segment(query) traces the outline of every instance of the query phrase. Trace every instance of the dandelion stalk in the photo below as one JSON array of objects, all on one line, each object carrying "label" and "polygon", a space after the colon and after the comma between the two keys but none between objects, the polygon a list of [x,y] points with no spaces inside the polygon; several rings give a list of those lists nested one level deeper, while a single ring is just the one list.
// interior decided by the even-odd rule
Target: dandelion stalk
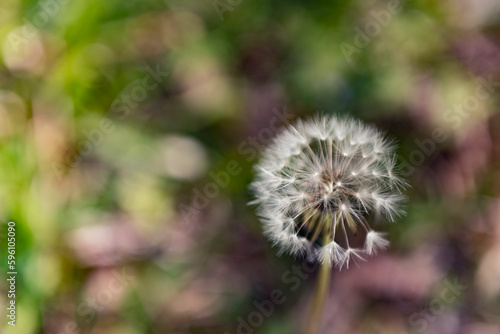
[{"label": "dandelion stalk", "polygon": [[[331,266],[327,262],[323,262],[320,266],[320,270],[317,284],[312,306],[310,315],[306,327],[305,334],[317,334],[319,326],[321,322],[321,316],[323,312],[326,297],[328,294],[330,282],[331,272]],[[328,226],[326,223],[323,230],[325,235],[324,246],[331,242],[328,233]]]}]

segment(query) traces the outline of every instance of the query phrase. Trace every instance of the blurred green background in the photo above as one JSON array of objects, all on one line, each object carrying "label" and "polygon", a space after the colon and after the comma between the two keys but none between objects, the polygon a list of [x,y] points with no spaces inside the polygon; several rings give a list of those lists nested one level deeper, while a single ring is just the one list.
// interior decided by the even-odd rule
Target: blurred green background
[{"label": "blurred green background", "polygon": [[[494,0],[426,1],[332,1],[328,2],[223,0],[192,1],[4,0],[0,3],[0,271],[0,333],[121,333],[299,333],[305,322],[314,289],[316,272],[304,272],[305,261],[278,255],[261,233],[247,187],[253,176],[252,167],[258,160],[257,152],[269,142],[277,126],[319,113],[347,114],[377,126],[399,142],[402,170],[412,187],[408,192],[407,215],[396,224],[379,226],[390,233],[391,250],[349,269],[334,273],[321,327],[321,333],[431,333],[500,334],[500,3]],[[16,327],[7,325],[7,221],[16,222]],[[286,300],[264,315],[257,306],[270,299],[275,289],[282,291]]]}]

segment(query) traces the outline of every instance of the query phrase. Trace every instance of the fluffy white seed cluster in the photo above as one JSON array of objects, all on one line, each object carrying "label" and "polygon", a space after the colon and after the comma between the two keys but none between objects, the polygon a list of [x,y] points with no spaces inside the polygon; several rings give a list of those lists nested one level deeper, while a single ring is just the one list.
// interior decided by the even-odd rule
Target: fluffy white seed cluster
[{"label": "fluffy white seed cluster", "polygon": [[[300,121],[284,130],[265,151],[261,160],[256,166],[256,178],[251,187],[257,198],[250,204],[257,204],[265,233],[279,249],[279,253],[288,252],[295,255],[305,255],[314,260],[341,268],[348,267],[350,262],[373,254],[389,245],[383,234],[370,229],[367,219],[394,221],[402,212],[399,205],[404,198],[402,191],[407,184],[397,175],[394,146],[379,130],[355,120],[330,116],[323,116],[306,122]],[[352,245],[360,229],[365,237],[364,245]]]}]

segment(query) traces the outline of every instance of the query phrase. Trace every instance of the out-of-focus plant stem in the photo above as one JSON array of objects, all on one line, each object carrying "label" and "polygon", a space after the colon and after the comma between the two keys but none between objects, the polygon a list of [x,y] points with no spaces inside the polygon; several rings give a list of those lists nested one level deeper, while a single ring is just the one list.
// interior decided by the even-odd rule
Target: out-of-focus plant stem
[{"label": "out-of-focus plant stem", "polygon": [[[325,262],[321,264],[318,279],[317,285],[313,302],[310,315],[304,333],[307,334],[317,334],[319,326],[321,322],[321,316],[323,312],[323,308],[327,294],[328,294],[330,280],[331,274],[331,266]],[[323,232],[324,236],[324,245],[327,245],[331,241],[328,234],[328,224],[324,224]]]}]

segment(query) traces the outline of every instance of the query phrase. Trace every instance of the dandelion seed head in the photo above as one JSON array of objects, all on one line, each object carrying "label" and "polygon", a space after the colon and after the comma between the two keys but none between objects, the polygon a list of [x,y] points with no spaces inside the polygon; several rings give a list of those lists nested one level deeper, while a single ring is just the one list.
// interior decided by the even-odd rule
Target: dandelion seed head
[{"label": "dandelion seed head", "polygon": [[[372,230],[367,218],[373,216],[375,220],[392,222],[404,212],[399,208],[404,197],[401,193],[407,185],[398,175],[393,143],[385,138],[381,132],[356,120],[328,116],[306,121],[299,121],[279,134],[264,152],[261,160],[256,166],[256,177],[251,186],[256,198],[253,202],[258,205],[258,212],[264,227],[264,233],[278,248],[279,253],[288,252],[294,255],[305,255],[310,259],[333,266],[346,267],[353,261],[362,260],[364,255],[372,255],[390,245],[383,234]],[[358,249],[352,245],[353,235],[359,230],[366,232],[364,246]]]}]

